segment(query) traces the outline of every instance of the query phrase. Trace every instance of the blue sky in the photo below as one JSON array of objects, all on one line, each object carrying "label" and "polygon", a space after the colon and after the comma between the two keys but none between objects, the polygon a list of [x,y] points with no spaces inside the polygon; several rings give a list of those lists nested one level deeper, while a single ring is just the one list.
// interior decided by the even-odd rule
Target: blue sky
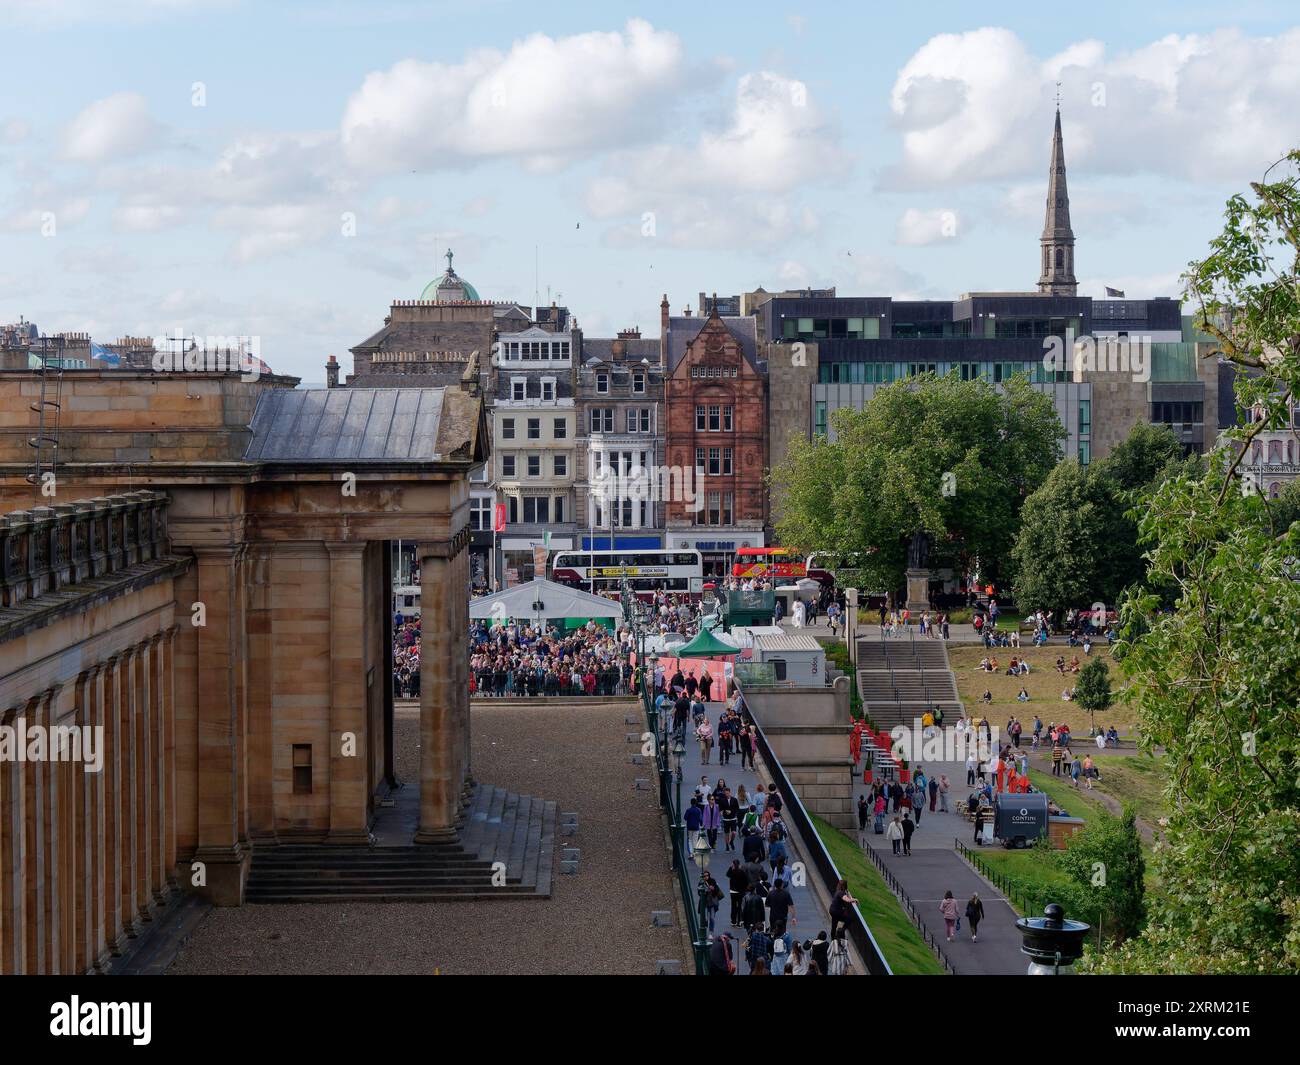
[{"label": "blue sky", "polygon": [[637,325],[653,336],[664,291],[676,311],[704,292],[835,284],[841,293],[949,298],[963,291],[1031,288],[1035,280],[1053,96],[1060,81],[1081,290],[1096,295],[1109,283],[1136,297],[1176,293],[1175,277],[1218,228],[1223,200],[1300,139],[1300,31],[1285,4],[918,5],[659,3],[644,8],[606,4],[246,2],[235,0],[0,0],[8,73],[0,110],[0,322],[25,317],[47,331],[86,330],[102,341],[128,333],[255,334],[271,367],[320,382],[323,362],[378,329],[391,299],[416,297],[453,246],[458,270],[486,297],[532,302],[534,289],[567,302],[589,336]]}]

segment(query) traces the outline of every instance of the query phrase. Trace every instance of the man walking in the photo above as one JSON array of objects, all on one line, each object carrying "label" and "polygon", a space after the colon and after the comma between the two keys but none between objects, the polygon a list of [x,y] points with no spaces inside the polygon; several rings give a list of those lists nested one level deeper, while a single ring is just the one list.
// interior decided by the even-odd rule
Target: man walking
[{"label": "man walking", "polygon": [[910,845],[912,836],[915,830],[915,825],[911,820],[905,810],[902,818],[901,827],[903,838],[903,853],[906,857],[911,855]]}]

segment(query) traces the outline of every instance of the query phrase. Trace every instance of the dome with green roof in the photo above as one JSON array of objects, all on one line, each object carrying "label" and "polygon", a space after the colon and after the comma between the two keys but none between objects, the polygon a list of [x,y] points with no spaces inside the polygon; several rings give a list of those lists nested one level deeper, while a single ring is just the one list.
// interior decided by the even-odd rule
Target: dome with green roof
[{"label": "dome with green roof", "polygon": [[426,286],[420,296],[421,300],[443,303],[465,301],[479,301],[481,298],[475,288],[456,273],[452,265],[453,253],[449,248],[446,254],[448,264],[446,271]]}]

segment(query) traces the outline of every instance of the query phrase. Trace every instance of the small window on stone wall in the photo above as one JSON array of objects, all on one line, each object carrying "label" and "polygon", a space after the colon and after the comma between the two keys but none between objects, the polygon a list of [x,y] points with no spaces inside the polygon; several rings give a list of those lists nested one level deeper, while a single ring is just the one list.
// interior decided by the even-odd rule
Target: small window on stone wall
[{"label": "small window on stone wall", "polygon": [[293,761],[293,794],[312,794],[312,746],[308,744],[295,744],[292,749]]}]

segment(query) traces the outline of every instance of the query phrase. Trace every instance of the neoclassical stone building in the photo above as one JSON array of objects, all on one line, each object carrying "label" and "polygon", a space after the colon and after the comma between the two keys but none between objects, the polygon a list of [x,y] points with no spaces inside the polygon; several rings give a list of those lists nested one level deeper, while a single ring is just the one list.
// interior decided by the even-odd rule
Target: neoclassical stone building
[{"label": "neoclassical stone building", "polygon": [[180,889],[198,891],[220,906],[241,903],[253,848],[287,842],[365,845],[375,812],[394,787],[389,540],[417,541],[425,590],[418,816],[411,843],[454,843],[470,784],[467,670],[469,471],[487,458],[488,439],[479,396],[458,388],[295,390],[292,378],[86,370],[64,374],[53,495],[39,495],[27,481],[40,375],[25,371],[0,372],[0,716],[6,726],[102,726],[104,765],[96,773],[88,761],[0,760],[0,972],[82,972],[102,966]]}]

